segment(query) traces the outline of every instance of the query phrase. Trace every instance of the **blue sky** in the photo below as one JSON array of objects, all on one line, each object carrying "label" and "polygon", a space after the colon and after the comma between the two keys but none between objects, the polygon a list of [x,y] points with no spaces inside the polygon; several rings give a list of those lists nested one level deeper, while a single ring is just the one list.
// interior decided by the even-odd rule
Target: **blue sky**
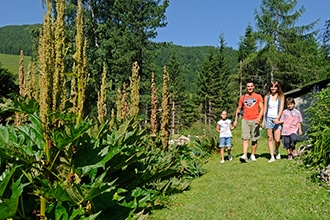
[{"label": "blue sky", "polygon": [[[156,42],[163,41],[172,42],[175,44],[185,46],[218,46],[219,35],[223,32],[227,45],[237,49],[237,45],[240,37],[244,35],[247,24],[254,26],[254,14],[255,10],[259,10],[260,6],[261,0],[170,0],[170,5],[167,10],[166,15],[168,24],[166,28],[159,29],[157,38],[155,40]],[[0,7],[0,27],[8,25],[14,25],[42,23],[43,15],[41,0],[1,0]],[[298,25],[308,24],[318,19],[321,19],[315,28],[322,28],[326,20],[330,19],[330,0],[298,0],[298,7],[304,5],[306,10],[299,20]]]}]

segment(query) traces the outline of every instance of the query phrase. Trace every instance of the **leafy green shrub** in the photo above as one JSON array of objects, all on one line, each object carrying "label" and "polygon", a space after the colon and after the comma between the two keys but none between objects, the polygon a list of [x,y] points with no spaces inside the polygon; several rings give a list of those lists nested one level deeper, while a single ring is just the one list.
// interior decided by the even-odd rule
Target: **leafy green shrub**
[{"label": "leafy green shrub", "polygon": [[[95,124],[89,119],[76,124],[75,115],[66,112],[55,114],[51,116],[58,119],[47,134],[48,139],[44,140],[41,122],[37,112],[31,111],[36,109],[36,105],[29,102],[18,103],[14,101],[12,109],[23,111],[28,115],[28,120],[20,126],[0,126],[0,150],[1,170],[0,198],[3,204],[0,209],[0,218],[13,218],[34,219],[42,204],[46,205],[46,217],[52,219],[74,219],[78,218],[99,219],[106,219],[110,216],[115,219],[130,219],[138,213],[142,215],[154,208],[162,205],[164,196],[186,190],[189,186],[192,178],[202,175],[205,171],[202,166],[203,149],[189,145],[179,146],[172,146],[167,151],[163,151],[159,140],[152,142],[145,130],[140,128],[139,122],[131,119],[110,128],[109,121],[99,124]],[[44,152],[49,152],[49,162]]]},{"label": "leafy green shrub", "polygon": [[328,87],[313,95],[313,102],[311,106],[307,109],[309,126],[307,132],[310,139],[309,140],[313,147],[312,151],[307,154],[304,158],[304,163],[309,166],[316,167],[316,166],[325,167],[330,163],[330,110],[330,85],[326,86]]}]

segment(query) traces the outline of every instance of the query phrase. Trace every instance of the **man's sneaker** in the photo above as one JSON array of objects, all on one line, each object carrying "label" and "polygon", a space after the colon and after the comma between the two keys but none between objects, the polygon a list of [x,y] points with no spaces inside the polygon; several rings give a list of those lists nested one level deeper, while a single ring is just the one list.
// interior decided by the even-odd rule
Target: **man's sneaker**
[{"label": "man's sneaker", "polygon": [[288,156],[288,160],[292,160],[292,154],[289,154]]},{"label": "man's sneaker", "polygon": [[297,150],[293,150],[292,153],[294,157],[298,156],[297,152],[295,151]]},{"label": "man's sneaker", "polygon": [[250,161],[251,160],[254,162],[256,162],[256,158],[254,154],[253,153],[250,157]]},{"label": "man's sneaker", "polygon": [[228,155],[228,160],[231,161],[232,161],[232,156],[230,155]]},{"label": "man's sneaker", "polygon": [[242,155],[239,160],[243,163],[247,163],[248,161],[248,160],[247,156],[243,155]]},{"label": "man's sneaker", "polygon": [[220,164],[221,163],[225,163],[225,160],[221,160]]},{"label": "man's sneaker", "polygon": [[276,161],[274,156],[272,156],[270,160],[268,162],[270,163]]}]

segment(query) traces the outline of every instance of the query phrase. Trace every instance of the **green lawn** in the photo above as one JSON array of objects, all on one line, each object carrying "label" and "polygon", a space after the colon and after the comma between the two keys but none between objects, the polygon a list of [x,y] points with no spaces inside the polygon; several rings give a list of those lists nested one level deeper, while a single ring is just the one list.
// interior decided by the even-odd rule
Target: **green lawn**
[{"label": "green lawn", "polygon": [[[20,57],[19,55],[1,54],[0,52],[0,62],[2,65],[2,67],[7,69],[12,73],[16,75],[18,75],[19,67],[19,63]],[[24,59],[24,63],[25,73],[28,69],[28,65],[31,59],[31,57],[29,56],[25,56]]]},{"label": "green lawn", "polygon": [[320,187],[315,183],[310,180],[311,173],[299,165],[299,160],[288,161],[284,150],[281,145],[282,159],[268,164],[269,154],[264,130],[257,152],[257,162],[250,162],[242,164],[239,160],[242,152],[241,143],[239,136],[240,131],[238,128],[234,133],[233,161],[227,161],[223,164],[220,164],[220,155],[213,155],[205,166],[208,171],[206,174],[194,180],[193,181],[189,190],[183,193],[170,196],[167,207],[163,209],[153,211],[148,219],[166,220],[173,219],[184,220],[203,219],[330,219],[330,194],[326,188]]}]

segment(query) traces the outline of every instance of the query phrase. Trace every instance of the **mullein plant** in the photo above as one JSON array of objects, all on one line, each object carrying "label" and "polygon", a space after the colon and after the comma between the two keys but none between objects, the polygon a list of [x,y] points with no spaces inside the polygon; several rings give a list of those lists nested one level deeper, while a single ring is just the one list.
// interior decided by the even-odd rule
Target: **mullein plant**
[{"label": "mullein plant", "polygon": [[162,113],[161,126],[162,146],[164,151],[168,148],[168,144],[170,131],[169,130],[170,114],[169,97],[170,99],[169,86],[169,74],[166,70],[166,66],[164,66],[163,82],[162,93]]},{"label": "mullein plant", "polygon": [[[22,50],[20,52],[19,69],[18,76],[19,74],[19,96],[20,96],[24,97],[26,94],[24,84],[25,79],[24,78],[24,54]],[[20,125],[26,120],[27,116],[19,112],[15,112],[15,118],[14,123],[17,127],[17,125]]]},{"label": "mullein plant", "polygon": [[117,89],[116,102],[116,120],[119,122],[121,122],[123,118],[122,117],[122,104],[121,106],[122,98],[122,92],[120,88]]},{"label": "mullein plant", "polygon": [[76,31],[77,29],[76,38],[76,51],[73,57],[74,60],[73,77],[76,77],[77,89],[77,100],[76,104],[77,112],[77,117],[76,121],[78,125],[82,121],[83,115],[83,108],[84,104],[86,87],[89,80],[89,74],[87,68],[88,61],[86,52],[87,48],[87,40],[83,36],[83,20],[82,1],[78,0],[78,7],[76,21]]},{"label": "mullein plant", "polygon": [[123,86],[123,87],[121,99],[121,114],[122,120],[125,120],[127,118],[128,114],[128,105],[127,100],[128,96],[127,91],[126,84],[124,81]]},{"label": "mullein plant", "polygon": [[98,119],[100,123],[104,122],[104,120],[106,116],[107,113],[106,108],[106,77],[107,73],[106,66],[104,63],[103,68],[102,78],[100,91],[98,93],[97,110],[98,108]]},{"label": "mullein plant", "polygon": [[157,113],[158,107],[157,90],[158,90],[155,84],[155,79],[154,72],[152,72],[151,85],[151,106],[152,106],[150,119],[151,129],[151,133],[152,137],[156,137],[157,131],[157,126],[158,128],[157,121]]},{"label": "mullein plant", "polygon": [[[53,11],[52,0],[47,0],[45,9],[43,26],[40,34],[38,52],[41,77],[39,81],[40,93],[39,106],[40,104],[40,118],[42,123],[43,137],[45,141],[44,143],[45,165],[45,177],[49,179],[49,174],[47,170],[51,169],[52,159],[51,151],[52,143],[49,136],[51,126],[53,125],[52,112],[58,111],[63,109],[65,104],[60,102],[65,102],[65,87],[63,86],[65,83],[64,78],[64,57],[63,52],[65,35],[64,26],[64,18],[65,0],[60,0],[56,1],[56,12]],[[42,195],[40,195],[40,215],[44,217],[46,212],[46,198]]]},{"label": "mullein plant", "polygon": [[65,28],[65,6],[64,1],[57,1],[56,8],[56,19],[54,22],[54,39],[55,61],[55,66],[54,70],[53,77],[52,107],[53,112],[57,111],[59,112],[63,111],[65,107],[66,97],[66,90],[65,83],[66,85],[65,68],[65,53],[64,55],[65,47],[65,35],[66,37]]},{"label": "mullein plant", "polygon": [[137,62],[134,62],[132,66],[132,75],[130,78],[130,104],[129,113],[130,117],[137,117],[139,112],[139,106],[140,102],[139,89],[140,80],[139,71],[140,68]]}]

